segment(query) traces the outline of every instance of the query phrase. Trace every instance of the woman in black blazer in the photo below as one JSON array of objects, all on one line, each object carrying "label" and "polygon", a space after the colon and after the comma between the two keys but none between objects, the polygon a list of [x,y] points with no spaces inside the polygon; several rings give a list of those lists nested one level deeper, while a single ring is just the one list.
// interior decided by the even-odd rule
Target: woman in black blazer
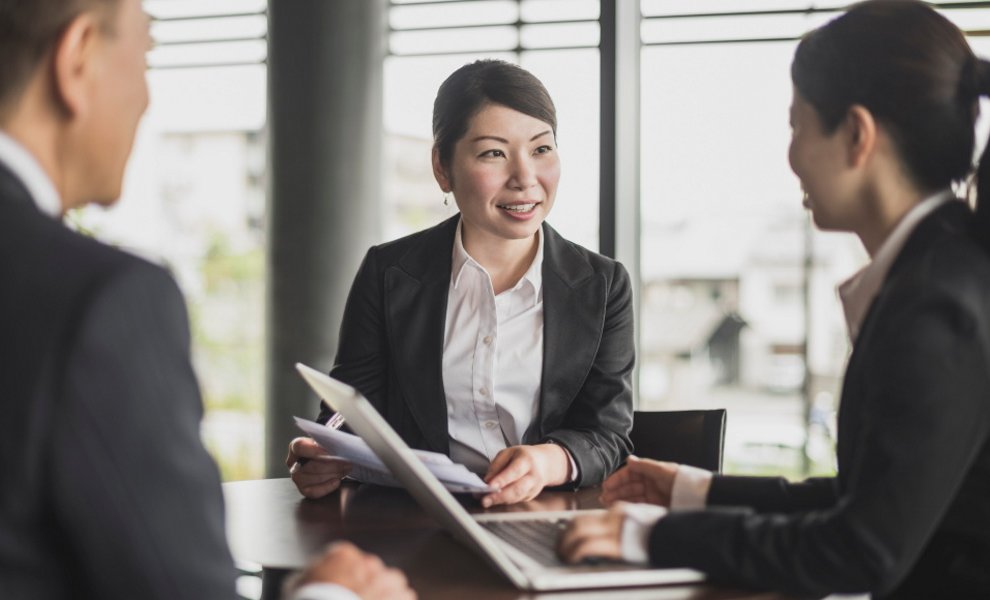
[{"label": "woman in black blazer", "polygon": [[[542,84],[527,71],[503,61],[485,60],[461,67],[441,85],[434,107],[433,172],[443,192],[453,194],[460,214],[430,229],[370,249],[357,274],[344,311],[337,356],[331,375],[358,388],[411,447],[446,453],[480,473],[499,491],[481,498],[485,506],[529,500],[547,486],[578,486],[601,483],[628,455],[632,414],[630,377],[634,361],[632,299],[629,277],[620,264],[566,240],[544,221],[554,201],[560,166],[555,144],[556,118],[553,103]],[[302,494],[318,498],[336,489],[348,465],[326,456],[310,439],[298,438],[292,442],[287,463]],[[320,420],[331,416],[323,407]]]},{"label": "woman in black blazer", "polygon": [[561,554],[574,561],[591,554],[647,561],[659,567],[693,567],[714,579],[806,596],[869,592],[883,598],[990,598],[990,225],[990,160],[984,152],[977,171],[976,213],[952,194],[952,184],[965,180],[971,170],[978,98],[990,95],[990,64],[974,56],[960,30],[925,4],[908,0],[877,0],[860,4],[800,41],[792,67],[794,90],[790,162],[806,193],[806,203],[820,229],[856,232],[871,256],[871,263],[839,289],[854,342],[844,381],[838,419],[838,476],[793,483],[783,479],[719,476],[678,465],[633,458],[603,485],[603,500],[659,504],[672,512],[638,504],[617,504],[607,516],[578,520],[561,540]]}]

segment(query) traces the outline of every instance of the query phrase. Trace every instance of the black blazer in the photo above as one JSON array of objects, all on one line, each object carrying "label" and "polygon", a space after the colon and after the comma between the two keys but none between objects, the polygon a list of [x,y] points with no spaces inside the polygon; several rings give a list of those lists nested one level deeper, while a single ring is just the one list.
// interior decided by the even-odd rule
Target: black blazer
[{"label": "black blazer", "polygon": [[189,337],[184,303],[172,279],[159,267],[74,233],[38,210],[19,180],[0,163],[0,493],[0,598],[209,599],[234,597],[234,568],[225,540],[220,482],[216,468],[199,440],[201,402],[189,358]]},{"label": "black blazer", "polygon": [[[631,374],[634,362],[632,295],[629,278],[621,264],[569,242],[544,222],[543,300],[544,304],[544,349],[538,427],[533,427],[522,443],[531,444],[551,440],[567,448],[579,469],[578,485],[598,484],[620,465],[632,447],[628,437],[632,421]],[[360,389],[411,447],[449,453],[446,401],[442,381],[442,353],[453,246],[458,214],[437,226],[369,250],[357,274],[344,311],[336,359],[331,375]],[[330,412],[322,406],[320,420],[328,420]]]},{"label": "black blazer", "polygon": [[838,477],[790,483],[782,479],[715,476],[709,494],[710,510],[673,514],[660,521],[650,536],[650,561],[659,566],[686,566],[701,569],[716,579],[813,596],[839,592],[872,592],[877,598],[990,598],[990,275],[990,258],[972,237],[973,217],[963,202],[949,202],[924,219],[906,242],[868,313],[849,360],[838,418]]}]

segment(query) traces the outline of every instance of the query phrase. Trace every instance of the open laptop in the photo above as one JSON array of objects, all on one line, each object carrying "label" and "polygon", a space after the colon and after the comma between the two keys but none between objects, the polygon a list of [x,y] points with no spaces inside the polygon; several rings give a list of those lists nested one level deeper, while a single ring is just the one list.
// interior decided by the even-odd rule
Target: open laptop
[{"label": "open laptop", "polygon": [[555,551],[556,541],[567,519],[585,511],[561,511],[553,513],[509,513],[470,515],[423,464],[371,404],[353,388],[298,362],[296,367],[306,381],[329,406],[343,415],[349,427],[362,438],[422,507],[456,538],[476,551],[518,588],[539,591],[639,586],[696,582],[704,578],[702,573],[688,569],[655,569],[623,564],[589,565],[567,565],[557,560]]}]

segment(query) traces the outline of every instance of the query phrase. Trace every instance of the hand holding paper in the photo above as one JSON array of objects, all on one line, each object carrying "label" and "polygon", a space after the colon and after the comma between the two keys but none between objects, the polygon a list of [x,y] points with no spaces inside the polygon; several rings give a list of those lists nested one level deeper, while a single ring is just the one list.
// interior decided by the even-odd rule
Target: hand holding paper
[{"label": "hand holding paper", "polygon": [[[312,421],[295,417],[296,425],[304,432],[311,437],[332,456],[348,460],[353,465],[349,476],[358,481],[396,487],[401,487],[400,483],[394,478],[384,464],[360,437],[340,431],[331,429]],[[476,474],[470,471],[462,464],[453,463],[446,455],[418,450],[412,451],[447,489],[454,492],[492,492],[498,490],[489,486]]]}]

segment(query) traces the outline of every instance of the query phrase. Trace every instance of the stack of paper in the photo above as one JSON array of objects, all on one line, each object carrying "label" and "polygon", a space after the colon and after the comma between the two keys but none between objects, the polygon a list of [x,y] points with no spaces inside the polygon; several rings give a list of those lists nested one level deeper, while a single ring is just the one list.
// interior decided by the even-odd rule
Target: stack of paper
[{"label": "stack of paper", "polygon": [[[329,428],[313,421],[294,417],[297,426],[314,440],[331,455],[348,461],[353,465],[349,476],[358,481],[396,487],[402,487],[368,445],[358,436]],[[443,454],[419,450],[412,451],[447,489],[453,492],[491,492],[496,490],[490,487],[476,474],[468,470],[463,464],[455,463],[447,456]]]}]

